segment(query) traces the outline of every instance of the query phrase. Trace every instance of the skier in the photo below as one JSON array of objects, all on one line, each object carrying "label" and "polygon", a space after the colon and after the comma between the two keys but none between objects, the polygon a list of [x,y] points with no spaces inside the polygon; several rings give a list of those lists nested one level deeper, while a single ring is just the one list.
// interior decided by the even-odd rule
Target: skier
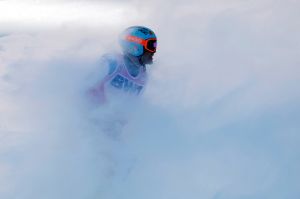
[{"label": "skier", "polygon": [[119,40],[123,53],[124,54],[107,54],[102,57],[100,63],[101,71],[105,70],[108,72],[99,72],[98,81],[90,88],[89,93],[93,101],[99,105],[107,103],[115,98],[119,99],[119,97],[123,98],[126,96],[132,96],[141,94],[145,86],[147,79],[146,64],[152,64],[153,60],[153,56],[156,51],[156,47],[157,41],[156,36],[153,31],[148,28],[140,26],[133,26],[126,29],[120,36]]},{"label": "skier", "polygon": [[131,112],[131,107],[130,104],[134,103],[136,96],[140,95],[143,91],[147,81],[147,74],[146,65],[153,63],[153,56],[156,51],[157,41],[155,33],[149,28],[141,26],[133,26],[124,30],[119,37],[119,42],[123,52],[122,54],[117,53],[113,54],[107,54],[101,57],[98,71],[93,74],[94,78],[91,78],[92,83],[88,91],[88,95],[92,102],[97,107],[101,107],[102,113],[96,118],[102,117],[106,124],[106,128],[104,131],[112,133],[121,130],[116,130],[116,126],[120,126],[121,129],[127,122],[127,116],[124,116],[124,112]]}]

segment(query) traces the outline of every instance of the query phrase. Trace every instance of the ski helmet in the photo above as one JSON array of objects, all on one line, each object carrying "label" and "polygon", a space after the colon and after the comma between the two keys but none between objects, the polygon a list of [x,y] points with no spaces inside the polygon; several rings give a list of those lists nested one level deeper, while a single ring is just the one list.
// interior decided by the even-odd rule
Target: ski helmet
[{"label": "ski helmet", "polygon": [[123,32],[120,36],[120,43],[121,47],[124,52],[124,53],[132,55],[136,57],[142,56],[146,51],[153,53],[157,52],[156,51],[157,39],[155,33],[150,29],[146,27],[140,26],[132,26],[123,31]]}]

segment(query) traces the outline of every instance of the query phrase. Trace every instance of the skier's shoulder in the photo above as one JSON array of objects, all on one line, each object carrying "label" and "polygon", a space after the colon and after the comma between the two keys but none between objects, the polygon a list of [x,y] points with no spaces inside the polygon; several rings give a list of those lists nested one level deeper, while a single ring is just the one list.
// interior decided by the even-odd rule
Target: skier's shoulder
[{"label": "skier's shoulder", "polygon": [[103,54],[100,59],[100,62],[117,63],[123,60],[123,55],[119,53],[105,53],[107,54]]},{"label": "skier's shoulder", "polygon": [[105,67],[108,67],[109,69],[109,74],[113,73],[121,63],[123,60],[123,55],[118,53],[107,53],[103,55],[102,55],[99,62],[101,63],[99,64]]}]

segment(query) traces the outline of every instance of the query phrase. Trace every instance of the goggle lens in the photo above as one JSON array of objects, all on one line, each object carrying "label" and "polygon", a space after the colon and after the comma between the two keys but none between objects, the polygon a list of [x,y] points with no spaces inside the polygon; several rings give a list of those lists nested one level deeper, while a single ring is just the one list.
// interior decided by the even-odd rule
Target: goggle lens
[{"label": "goggle lens", "polygon": [[152,52],[156,52],[157,42],[157,40],[155,39],[149,39],[148,41],[147,39],[146,47],[145,47],[148,51]]}]

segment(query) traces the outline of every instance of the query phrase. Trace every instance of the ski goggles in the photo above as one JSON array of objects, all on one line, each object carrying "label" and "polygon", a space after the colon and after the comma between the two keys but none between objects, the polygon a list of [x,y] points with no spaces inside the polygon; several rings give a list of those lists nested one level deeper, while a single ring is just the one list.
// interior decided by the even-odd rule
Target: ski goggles
[{"label": "ski goggles", "polygon": [[126,37],[126,40],[129,41],[143,45],[144,48],[148,51],[154,53],[156,52],[157,43],[157,39],[156,38],[152,38],[145,40],[138,37],[132,36],[130,35]]}]

